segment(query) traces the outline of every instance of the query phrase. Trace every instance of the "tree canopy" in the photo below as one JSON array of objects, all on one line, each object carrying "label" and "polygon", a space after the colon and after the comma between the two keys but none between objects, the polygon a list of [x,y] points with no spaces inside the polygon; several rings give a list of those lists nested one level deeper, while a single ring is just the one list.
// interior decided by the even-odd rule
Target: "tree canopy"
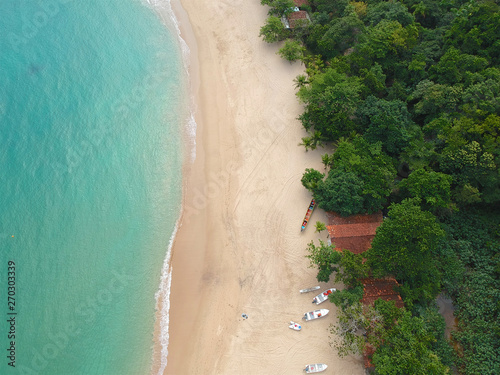
[{"label": "tree canopy", "polygon": [[319,206],[328,211],[333,211],[345,216],[368,212],[372,213],[381,209],[392,189],[392,182],[396,172],[389,157],[382,152],[380,143],[370,144],[360,136],[351,141],[345,140],[339,141],[336,151],[329,160],[330,170],[325,180],[317,180],[316,188],[312,190]]},{"label": "tree canopy", "polygon": [[312,77],[308,85],[300,88],[297,94],[300,99],[305,105],[305,112],[300,116],[303,126],[308,130],[313,129],[321,134],[326,140],[334,141],[344,136],[348,136],[351,132],[357,129],[355,122],[352,119],[360,99],[360,93],[362,89],[362,84],[359,78],[349,76],[334,69],[330,68],[323,73],[317,74]]},{"label": "tree canopy", "polygon": [[376,235],[372,242],[371,248],[367,253],[367,260],[375,275],[380,276],[392,275],[403,284],[401,291],[405,299],[405,303],[411,306],[415,300],[424,303],[432,301],[440,291],[439,278],[434,266],[434,254],[441,239],[445,236],[445,232],[432,213],[422,210],[417,200],[405,199],[401,204],[391,204],[388,216],[377,230]]}]

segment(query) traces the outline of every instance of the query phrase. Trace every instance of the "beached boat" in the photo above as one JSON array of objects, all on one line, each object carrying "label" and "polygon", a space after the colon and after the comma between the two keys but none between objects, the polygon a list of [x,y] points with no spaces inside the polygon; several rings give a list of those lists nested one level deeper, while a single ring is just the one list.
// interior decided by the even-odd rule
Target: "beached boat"
[{"label": "beached boat", "polygon": [[305,313],[303,317],[301,318],[307,321],[319,318],[325,316],[329,313],[329,310],[327,309],[318,309],[320,310],[316,310]]},{"label": "beached boat", "polygon": [[310,288],[305,289],[301,289],[300,292],[301,293],[305,293],[317,290],[321,287],[319,286],[315,286]]},{"label": "beached boat", "polygon": [[301,325],[299,325],[299,324],[292,321],[290,321],[289,328],[295,330],[300,331],[301,329]]},{"label": "beached boat", "polygon": [[316,303],[318,305],[323,302],[327,300],[329,295],[337,290],[335,288],[331,288],[326,290],[325,291],[318,295],[313,299],[312,303]]},{"label": "beached boat", "polygon": [[304,231],[307,225],[311,215],[316,205],[316,203],[314,199],[312,199],[309,207],[307,211],[302,224],[301,231]]},{"label": "beached boat", "polygon": [[318,363],[316,364],[310,364],[306,365],[304,371],[309,374],[322,372],[326,370],[328,366],[326,364]]}]

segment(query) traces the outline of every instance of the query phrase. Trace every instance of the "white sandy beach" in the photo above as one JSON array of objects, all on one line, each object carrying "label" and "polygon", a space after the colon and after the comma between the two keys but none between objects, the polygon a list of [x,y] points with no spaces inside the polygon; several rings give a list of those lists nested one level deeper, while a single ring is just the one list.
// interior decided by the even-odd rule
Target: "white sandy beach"
[{"label": "white sandy beach", "polygon": [[[323,211],[315,210],[309,227],[301,234],[300,227],[311,197],[299,182],[305,168],[313,167],[322,170],[320,155],[326,150],[307,152],[298,144],[305,133],[297,119],[302,109],[296,98],[293,79],[305,69],[300,63],[289,64],[277,55],[278,45],[265,44],[257,35],[267,16],[267,10],[259,1],[225,0],[181,0],[182,8],[177,4],[174,8],[181,25],[183,36],[191,48],[191,68],[192,88],[197,106],[196,119],[198,125],[196,161],[185,169],[184,213],[172,252],[173,275],[171,297],[169,355],[165,374],[174,375],[200,374],[229,374],[248,375],[271,374],[300,374],[306,363],[324,362],[330,366],[325,374],[363,374],[362,359],[353,357],[341,359],[329,345],[329,325],[336,321],[336,307],[327,301],[320,307],[330,309],[330,315],[317,321],[302,323],[301,316],[317,306],[311,303],[314,293],[300,294],[299,289],[317,285],[315,269],[308,268],[309,261],[305,257],[307,243],[319,237],[312,225],[317,221],[326,221]],[[299,333],[287,327],[290,320],[301,322],[303,329]],[[152,372],[158,374],[158,357]],[[322,290],[334,285],[321,283]],[[246,321],[241,316],[242,312],[249,315]]]}]

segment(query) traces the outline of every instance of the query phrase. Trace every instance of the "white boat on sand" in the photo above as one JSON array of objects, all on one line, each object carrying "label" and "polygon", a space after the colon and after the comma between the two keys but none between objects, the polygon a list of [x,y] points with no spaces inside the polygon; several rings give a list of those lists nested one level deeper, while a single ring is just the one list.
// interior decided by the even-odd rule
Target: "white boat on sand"
[{"label": "white boat on sand", "polygon": [[318,295],[313,299],[312,303],[316,303],[318,305],[323,302],[327,300],[329,295],[336,291],[336,289],[335,288],[331,288],[326,290],[325,291]]},{"label": "white boat on sand", "polygon": [[326,309],[318,309],[320,310],[316,310],[305,313],[303,317],[301,318],[307,321],[319,318],[324,316],[328,314],[330,310]]},{"label": "white boat on sand", "polygon": [[326,364],[318,363],[316,364],[310,364],[306,365],[304,371],[309,374],[322,372],[326,370],[328,366]]},{"label": "white boat on sand", "polygon": [[313,291],[320,289],[320,286],[316,286],[309,288],[306,289],[302,289],[301,288],[300,293],[305,293]]},{"label": "white boat on sand", "polygon": [[290,321],[289,328],[295,330],[300,331],[301,329],[301,325],[299,325],[299,324],[292,321]]}]

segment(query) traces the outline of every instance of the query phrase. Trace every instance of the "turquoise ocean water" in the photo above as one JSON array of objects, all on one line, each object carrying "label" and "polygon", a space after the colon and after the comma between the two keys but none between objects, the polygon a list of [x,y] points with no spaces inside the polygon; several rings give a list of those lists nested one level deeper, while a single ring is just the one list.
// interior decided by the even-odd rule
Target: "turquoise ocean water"
[{"label": "turquoise ocean water", "polygon": [[[0,347],[0,374],[88,375],[147,374],[151,367],[155,307],[164,261],[181,207],[182,128],[188,113],[185,76],[180,45],[175,32],[166,28],[151,7],[141,0],[1,0],[0,5]],[[15,272],[15,306],[8,305],[8,271]],[[15,342],[15,367],[10,366],[11,342]],[[8,269],[8,261],[14,262],[14,269]]]}]

